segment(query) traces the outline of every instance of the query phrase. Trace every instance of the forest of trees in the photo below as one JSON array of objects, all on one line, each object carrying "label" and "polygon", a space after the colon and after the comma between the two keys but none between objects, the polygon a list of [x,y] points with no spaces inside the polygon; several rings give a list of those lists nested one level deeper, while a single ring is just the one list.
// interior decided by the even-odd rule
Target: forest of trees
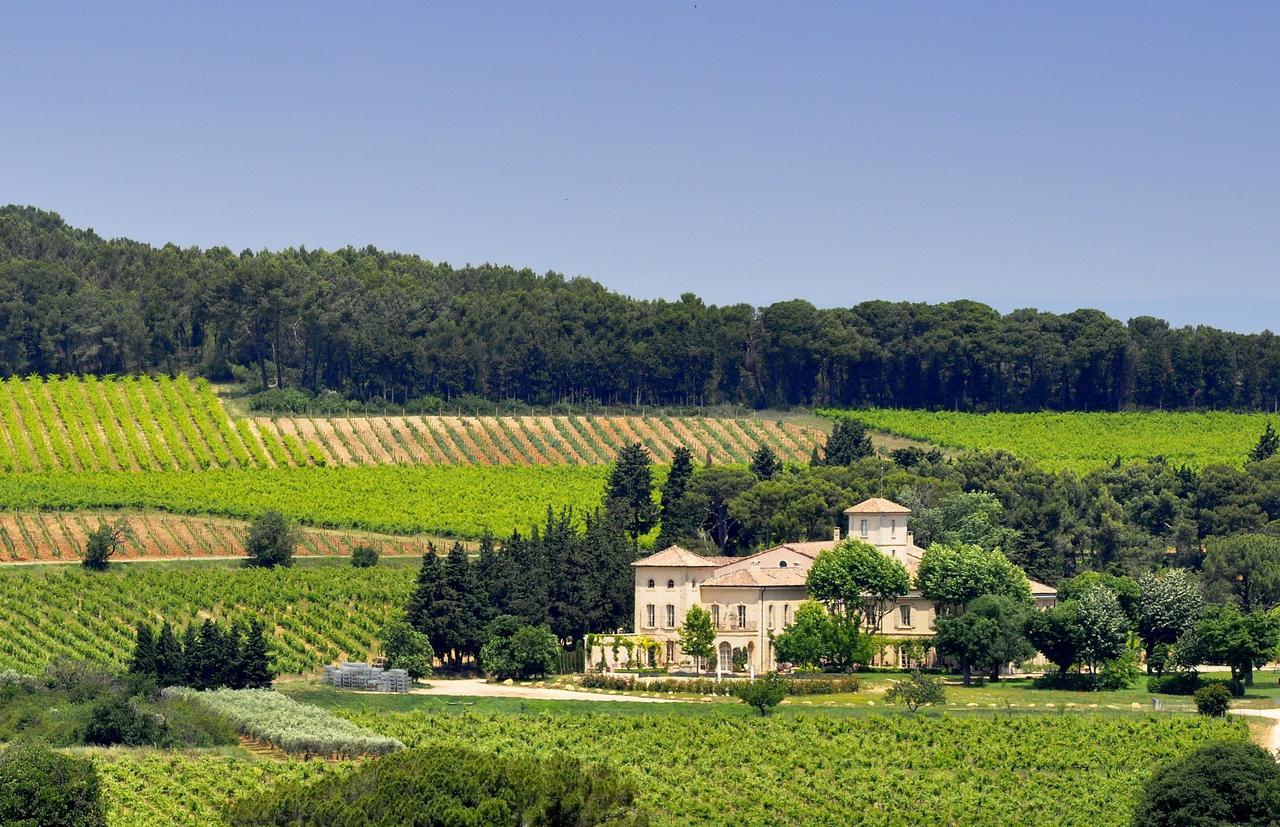
[{"label": "forest of trees", "polygon": [[[429,395],[451,398],[469,394],[538,403],[811,405],[1005,410],[1155,408],[1275,409],[1280,403],[1280,341],[1270,332],[1245,335],[1204,327],[1172,328],[1161,320],[1143,316],[1124,323],[1093,309],[1060,315],[1023,309],[1004,315],[979,303],[963,301],[937,305],[875,301],[823,309],[798,299],[764,307],[708,305],[690,293],[675,301],[634,301],[589,280],[488,265],[458,268],[374,249],[262,252],[151,246],[70,227],[55,213],[13,206],[0,209],[0,374],[126,373],[191,370],[226,379],[238,365],[263,386],[294,387],[399,403]],[[832,305],[852,300],[859,292],[856,285],[826,299]]]}]

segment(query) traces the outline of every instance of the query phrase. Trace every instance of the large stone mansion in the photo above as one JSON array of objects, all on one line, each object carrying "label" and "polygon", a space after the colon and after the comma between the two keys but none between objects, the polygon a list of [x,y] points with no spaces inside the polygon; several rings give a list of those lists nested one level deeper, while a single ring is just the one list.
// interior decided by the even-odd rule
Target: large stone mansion
[{"label": "large stone mansion", "polygon": [[[710,611],[715,629],[718,661],[726,670],[736,648],[746,652],[748,668],[758,673],[777,668],[770,633],[778,633],[791,624],[796,608],[807,599],[806,576],[817,554],[838,544],[841,532],[837,527],[831,540],[787,543],[744,557],[706,557],[675,545],[632,563],[635,574],[634,638],[646,638],[659,644],[656,661],[671,666],[693,667],[692,659],[679,650],[678,632],[690,607],[698,604]],[[913,580],[923,553],[907,530],[908,508],[883,498],[871,498],[846,510],[847,536],[861,538],[906,567]],[[914,589],[898,601],[882,622],[880,634],[894,641],[931,636],[936,613],[933,604]],[[1038,607],[1052,606],[1057,594],[1052,587],[1031,581],[1032,595]],[[627,656],[615,657],[606,642],[599,654],[612,667],[620,667]],[[891,665],[902,665],[900,651],[891,646],[879,658]]]}]

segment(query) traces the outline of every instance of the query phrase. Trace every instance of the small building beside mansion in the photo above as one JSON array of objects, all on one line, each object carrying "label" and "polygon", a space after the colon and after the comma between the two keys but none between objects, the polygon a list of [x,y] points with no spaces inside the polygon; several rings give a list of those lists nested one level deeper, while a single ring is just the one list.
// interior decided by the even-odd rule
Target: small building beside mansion
[{"label": "small building beside mansion", "polygon": [[[770,633],[778,634],[791,624],[797,607],[807,599],[806,578],[816,556],[841,542],[839,528],[830,540],[787,543],[744,557],[705,557],[675,545],[632,563],[635,579],[634,641],[657,645],[656,662],[693,668],[693,660],[679,649],[679,630],[691,606],[700,605],[711,613],[719,665],[727,671],[736,649],[745,652],[746,667],[758,673],[777,669]],[[905,566],[914,581],[923,550],[915,545],[906,525],[910,510],[885,498],[871,498],[846,510],[847,536],[862,539]],[[891,642],[931,637],[935,618],[934,605],[913,588],[884,616],[879,633]],[[594,664],[603,659],[612,668],[622,667],[627,660],[604,635],[597,653],[588,654]],[[1032,596],[1038,608],[1052,606],[1057,596],[1053,588],[1031,581]],[[901,650],[890,645],[877,659],[887,665],[903,666]]]}]

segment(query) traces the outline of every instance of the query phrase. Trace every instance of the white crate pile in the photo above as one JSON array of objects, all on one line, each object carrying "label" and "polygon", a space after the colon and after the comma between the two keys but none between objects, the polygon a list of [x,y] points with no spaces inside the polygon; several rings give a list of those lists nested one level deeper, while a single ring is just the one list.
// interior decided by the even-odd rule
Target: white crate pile
[{"label": "white crate pile", "polygon": [[325,666],[321,682],[340,688],[385,692],[406,693],[412,688],[413,682],[405,669],[385,669],[360,662],[349,662],[334,666]]}]

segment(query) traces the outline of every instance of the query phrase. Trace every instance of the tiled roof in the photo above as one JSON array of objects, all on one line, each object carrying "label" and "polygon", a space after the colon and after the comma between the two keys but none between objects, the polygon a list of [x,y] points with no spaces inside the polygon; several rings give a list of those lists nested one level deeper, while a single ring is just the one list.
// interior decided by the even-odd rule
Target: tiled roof
[{"label": "tiled roof", "polygon": [[1029,580],[1030,588],[1033,595],[1038,596],[1053,596],[1057,594],[1056,589],[1045,584],[1033,580]]},{"label": "tiled roof", "polygon": [[704,581],[700,586],[721,587],[758,587],[781,586],[804,587],[806,583],[806,572],[801,569],[752,567],[732,571],[725,574],[716,575]]},{"label": "tiled roof", "polygon": [[863,501],[845,510],[844,514],[856,514],[860,513],[875,514],[885,514],[889,513],[902,514],[910,514],[910,509],[884,498],[874,497]]},{"label": "tiled roof", "polygon": [[672,546],[654,554],[636,561],[630,565],[637,567],[700,567],[717,568],[736,558],[712,557],[701,556],[679,546]]}]

